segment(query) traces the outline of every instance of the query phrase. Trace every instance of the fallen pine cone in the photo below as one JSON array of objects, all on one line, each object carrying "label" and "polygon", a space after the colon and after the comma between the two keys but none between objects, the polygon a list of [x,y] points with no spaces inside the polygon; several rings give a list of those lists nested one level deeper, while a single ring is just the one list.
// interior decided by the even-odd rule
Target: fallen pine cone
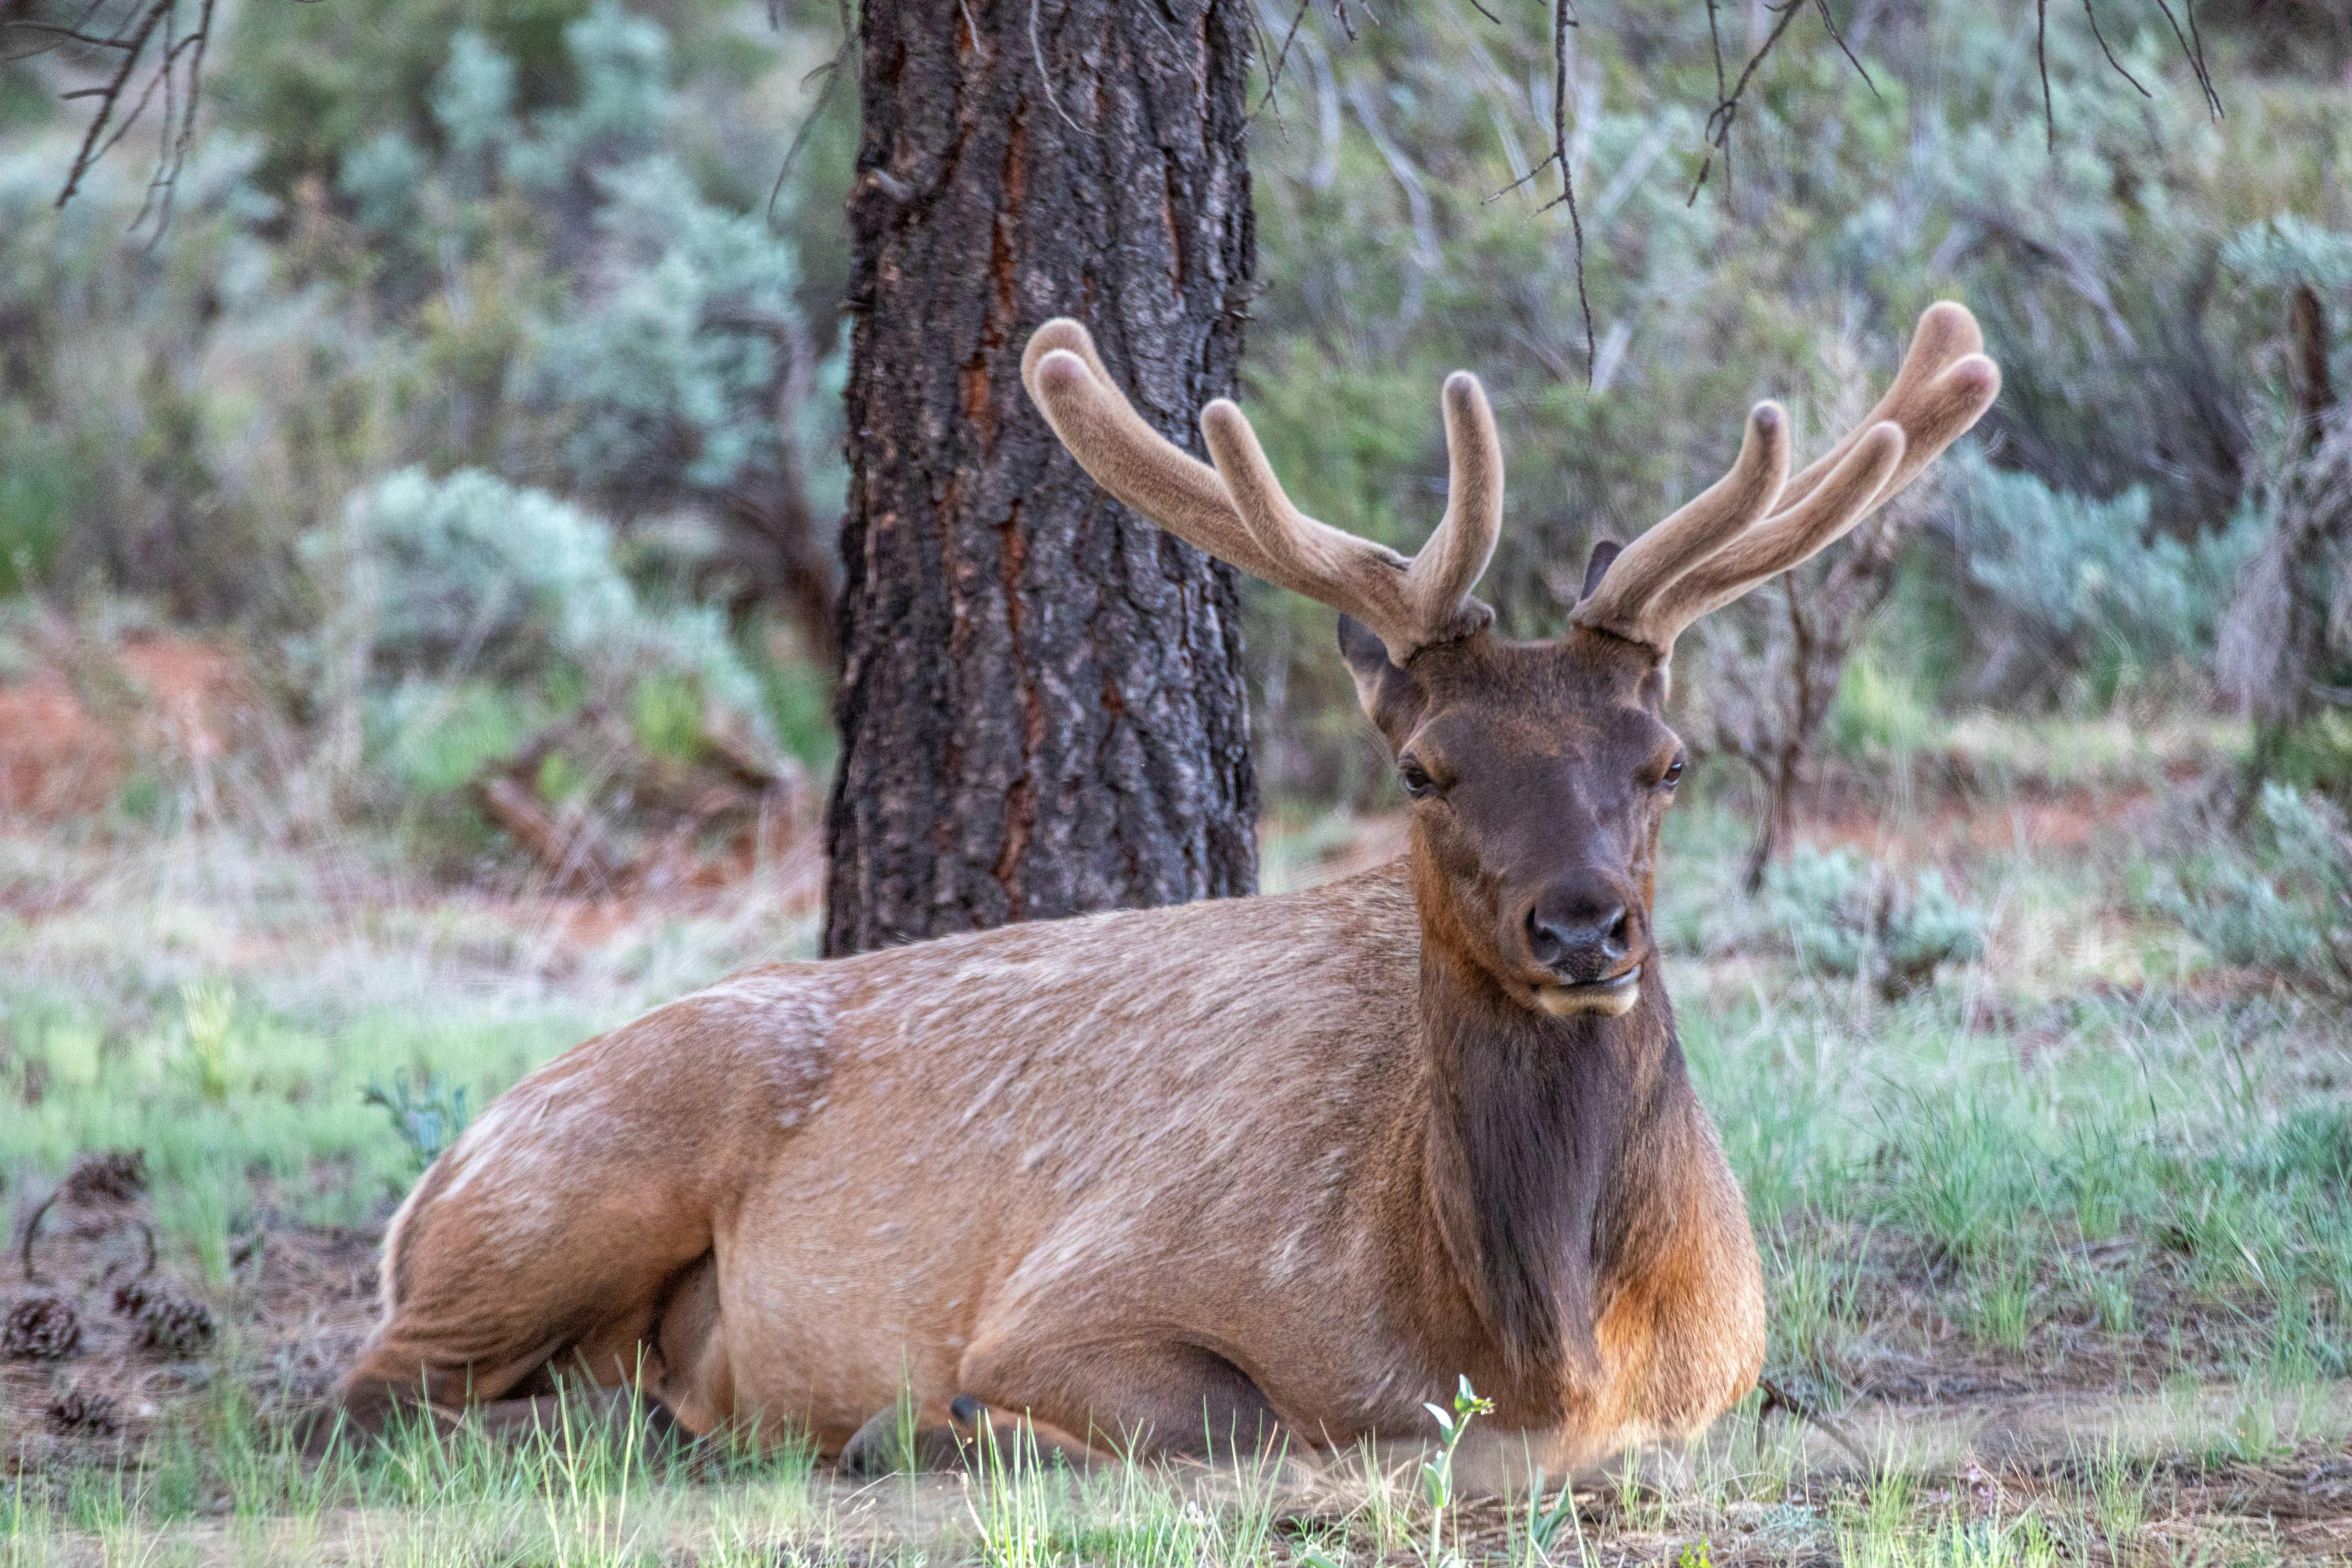
[{"label": "fallen pine cone", "polygon": [[112,1295],[115,1312],[132,1320],[138,1326],[133,1341],[137,1348],[154,1351],[174,1359],[188,1359],[209,1348],[217,1331],[215,1317],[206,1304],[182,1291],[168,1281],[151,1278],[127,1281],[118,1286]]},{"label": "fallen pine cone", "polygon": [[40,1292],[18,1300],[0,1320],[0,1355],[12,1359],[54,1361],[68,1358],[80,1344],[81,1326],[73,1305],[61,1297]]},{"label": "fallen pine cone", "polygon": [[115,1436],[121,1430],[118,1403],[110,1396],[76,1388],[50,1403],[45,1414],[49,1429],[59,1436]]},{"label": "fallen pine cone", "polygon": [[60,1185],[58,1195],[67,1203],[86,1205],[127,1205],[137,1201],[148,1186],[142,1150],[94,1151],[78,1158]]}]

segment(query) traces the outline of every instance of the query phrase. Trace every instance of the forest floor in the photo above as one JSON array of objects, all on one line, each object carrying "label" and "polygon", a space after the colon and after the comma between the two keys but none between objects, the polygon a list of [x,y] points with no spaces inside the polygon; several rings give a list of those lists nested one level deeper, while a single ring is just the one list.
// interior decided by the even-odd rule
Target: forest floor
[{"label": "forest floor", "polygon": [[[429,1150],[520,1072],[600,1028],[744,965],[811,949],[822,862],[805,832],[732,888],[625,901],[446,887],[416,876],[392,840],[287,841],[80,812],[0,818],[0,1163],[19,1247],[0,1268],[0,1413],[13,1484],[0,1504],[8,1562],[661,1563],[982,1561],[1002,1565],[1288,1562],[1326,1568],[1401,1562],[2012,1563],[2352,1561],[2352,1069],[2341,1011],[2212,960],[2153,912],[2149,886],[2199,849],[2197,800],[2227,768],[2225,733],[2116,723],[1962,725],[1905,761],[1839,769],[1801,837],[1883,863],[1899,891],[1927,871],[1984,920],[1982,952],[1898,986],[1822,965],[1801,903],[1739,891],[1745,814],[1705,780],[1671,822],[1658,915],[1686,1055],[1750,1200],[1772,1304],[1769,1377],[1821,1420],[1748,1402],[1690,1455],[1643,1455],[1531,1502],[1468,1501],[1433,1518],[1414,1466],[1351,1456],[1247,1474],[1127,1470],[1079,1479],[1003,1470],[852,1484],[798,1450],[677,1452],[600,1428],[521,1445],[417,1437],[323,1468],[296,1455],[283,1416],[319,1396],[370,1322],[380,1229]],[[1273,890],[1348,873],[1402,851],[1400,819],[1286,821],[1267,831],[1264,881]],[[138,1150],[138,1169],[85,1157]]]}]

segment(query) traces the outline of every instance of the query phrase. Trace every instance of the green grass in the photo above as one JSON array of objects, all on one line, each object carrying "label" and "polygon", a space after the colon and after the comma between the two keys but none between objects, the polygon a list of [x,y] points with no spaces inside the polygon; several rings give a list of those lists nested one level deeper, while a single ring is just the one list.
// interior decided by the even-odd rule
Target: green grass
[{"label": "green grass", "polygon": [[362,1097],[399,1078],[462,1086],[477,1109],[539,1062],[656,1003],[750,963],[807,952],[808,921],[784,919],[762,888],[724,910],[649,910],[583,950],[557,925],[566,908],[436,896],[354,849],[299,855],[194,835],[140,846],[28,851],[20,840],[0,845],[0,892],[63,908],[35,923],[0,916],[0,1165],[14,1190],[44,1187],[85,1150],[120,1147],[146,1152],[161,1229],[213,1263],[226,1237],[264,1206],[296,1224],[358,1226],[382,1218],[418,1173],[415,1151],[393,1117]]}]

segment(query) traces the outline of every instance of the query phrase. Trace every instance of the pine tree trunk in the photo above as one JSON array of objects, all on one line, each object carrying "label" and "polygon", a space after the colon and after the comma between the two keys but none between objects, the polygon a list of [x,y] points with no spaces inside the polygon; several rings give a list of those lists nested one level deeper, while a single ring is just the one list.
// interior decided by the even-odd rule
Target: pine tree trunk
[{"label": "pine tree trunk", "polygon": [[1028,333],[1055,314],[1077,315],[1145,417],[1197,453],[1197,410],[1234,387],[1255,257],[1244,138],[1249,13],[1237,0],[894,0],[866,5],[862,37],[864,132],[850,212],[856,256],[848,403],[852,481],[843,545],[841,751],[830,815],[826,952],[837,954],[1020,921],[1250,892],[1255,883],[1255,784],[1249,755],[1234,575],[1104,497],[1060,447],[1020,386],[1019,360]]}]

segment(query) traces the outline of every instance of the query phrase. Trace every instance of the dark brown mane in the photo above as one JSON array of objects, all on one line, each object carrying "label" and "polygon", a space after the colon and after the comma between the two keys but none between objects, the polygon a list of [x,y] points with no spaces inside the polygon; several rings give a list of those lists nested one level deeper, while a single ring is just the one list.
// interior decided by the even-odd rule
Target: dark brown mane
[{"label": "dark brown mane", "polygon": [[1662,984],[1651,979],[1644,1005],[1620,1018],[1542,1016],[1462,977],[1443,955],[1424,951],[1423,1017],[1433,1089],[1427,1164],[1432,1207],[1462,1284],[1496,1342],[1505,1375],[1528,1393],[1556,1400],[1560,1390],[1598,1382],[1602,1366],[1595,1331],[1612,1284],[1631,1265],[1626,1244],[1646,1232],[1640,1206],[1659,1199],[1661,1184],[1643,1178],[1667,1142],[1661,1134],[1674,1102],[1691,1094]]}]

